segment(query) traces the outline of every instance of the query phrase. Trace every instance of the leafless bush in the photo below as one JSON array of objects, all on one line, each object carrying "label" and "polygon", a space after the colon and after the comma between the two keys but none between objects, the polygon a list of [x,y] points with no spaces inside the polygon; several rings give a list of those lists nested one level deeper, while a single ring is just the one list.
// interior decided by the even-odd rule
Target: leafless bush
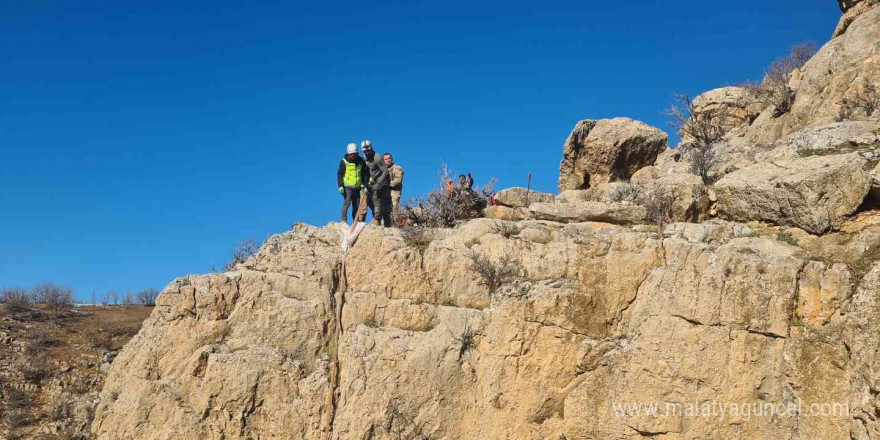
[{"label": "leafless bush", "polygon": [[716,155],[716,148],[723,140],[728,130],[725,124],[728,118],[725,106],[713,112],[696,112],[691,98],[685,94],[678,94],[675,98],[675,102],[666,113],[670,120],[670,125],[675,128],[685,141],[682,145],[681,149],[689,161],[691,173],[701,177],[705,183],[711,183],[711,171],[717,162]]},{"label": "leafless bush", "polygon": [[461,221],[482,217],[489,200],[494,191],[495,179],[491,179],[488,183],[480,187],[471,188],[460,186],[455,186],[453,182],[454,172],[444,165],[442,170],[438,174],[440,185],[431,190],[426,196],[411,198],[402,204],[397,216],[399,223],[406,225],[414,225],[430,227],[450,227]]},{"label": "leafless bush", "polygon": [[816,52],[817,48],[815,44],[809,42],[795,45],[789,54],[775,60],[765,71],[765,76],[761,84],[744,84],[743,86],[751,90],[762,104],[774,107],[773,117],[779,117],[790,110],[795,98],[795,92],[788,86],[794,70],[802,68]]},{"label": "leafless bush", "polygon": [[27,289],[14,287],[7,287],[0,289],[0,303],[3,303],[7,312],[15,314],[25,312],[30,310],[32,303],[32,295]]},{"label": "leafless bush", "polygon": [[417,225],[403,225],[399,227],[401,232],[401,236],[405,244],[410,247],[417,249],[421,253],[427,249],[433,239],[433,235],[430,228]]},{"label": "leafless bush", "polygon": [[642,205],[646,207],[648,219],[659,227],[661,236],[666,226],[672,219],[672,212],[675,200],[675,195],[668,191],[656,191],[645,195],[642,199]]},{"label": "leafless bush", "polygon": [[39,302],[44,303],[56,318],[61,311],[72,309],[74,300],[72,287],[60,285],[50,282],[45,282],[35,286],[33,290],[35,299]]},{"label": "leafless bush", "polygon": [[472,251],[469,255],[470,262],[468,269],[478,275],[480,279],[480,283],[488,288],[490,295],[495,293],[498,288],[511,279],[518,273],[520,266],[518,261],[512,256],[507,253],[494,262],[488,257],[482,254]]},{"label": "leafless bush", "polygon": [[135,296],[135,302],[142,305],[147,306],[154,306],[158,297],[160,293],[159,289],[151,288],[140,290]]},{"label": "leafless bush", "polygon": [[385,431],[389,433],[392,439],[397,440],[432,440],[433,436],[428,432],[427,421],[418,422],[416,416],[407,411],[402,410],[398,399],[392,399],[388,405],[387,412],[387,417],[385,425]]},{"label": "leafless bush", "polygon": [[476,338],[477,334],[472,327],[468,322],[465,326],[461,334],[457,337],[453,336],[453,339],[460,344],[459,353],[459,361],[465,353],[472,349],[476,347]]},{"label": "leafless bush", "polygon": [[244,262],[259,251],[261,244],[253,237],[249,239],[242,241],[233,247],[231,258],[232,260],[223,265],[223,271],[229,271],[234,270],[236,265]]},{"label": "leafless bush", "polygon": [[865,80],[864,84],[856,94],[848,98],[844,98],[840,105],[840,109],[837,116],[838,121],[853,119],[859,112],[870,118],[880,107],[880,87],[874,80]]},{"label": "leafless bush", "polygon": [[42,364],[37,362],[41,359],[34,359],[20,370],[25,381],[35,385],[39,385],[46,379],[50,377],[50,373],[46,365],[45,360]]}]

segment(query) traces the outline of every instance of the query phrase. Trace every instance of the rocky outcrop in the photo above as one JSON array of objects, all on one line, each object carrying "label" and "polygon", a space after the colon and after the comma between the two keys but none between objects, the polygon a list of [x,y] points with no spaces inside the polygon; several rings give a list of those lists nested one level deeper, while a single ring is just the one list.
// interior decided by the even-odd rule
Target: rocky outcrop
[{"label": "rocky outcrop", "polygon": [[542,202],[548,202],[553,201],[554,195],[552,194],[528,190],[527,188],[517,187],[505,189],[498,192],[495,196],[495,203],[502,206],[515,208],[528,207],[531,203]]},{"label": "rocky outcrop", "polygon": [[[880,8],[870,7],[875,2],[865,2],[864,11],[854,18],[844,33],[828,42],[798,71],[793,75],[789,85],[797,94],[789,112],[773,118],[773,108],[766,109],[747,129],[732,135],[746,139],[749,143],[769,145],[779,139],[805,127],[817,127],[836,122],[840,103],[867,80],[880,81]],[[857,4],[848,13],[860,8]]]},{"label": "rocky outcrop", "polygon": [[748,125],[757,118],[763,109],[756,99],[752,92],[745,88],[729,86],[708,91],[694,98],[692,102],[694,115],[708,114],[712,119],[717,121],[727,131]]},{"label": "rocky outcrop", "polygon": [[493,205],[487,207],[484,211],[484,215],[486,218],[511,221],[516,221],[530,219],[533,217],[527,208],[523,207],[516,208],[512,207],[497,205]]},{"label": "rocky outcrop", "polygon": [[[664,236],[611,225],[524,221],[501,228],[496,220],[474,220],[452,231],[438,231],[426,251],[408,247],[395,230],[368,227],[347,256],[340,253],[335,229],[303,226],[269,239],[258,254],[232,272],[180,278],[166,288],[150,320],[115,360],[92,428],[98,439],[218,438],[393,439],[417,431],[430,438],[540,439],[552,438],[780,438],[867,438],[880,428],[874,417],[877,367],[880,264],[863,276],[845,265],[807,261],[803,250],[772,238],[759,238],[746,226],[719,221],[669,225]],[[696,401],[747,404],[849,404],[852,413],[822,417],[715,417],[618,414],[625,403],[686,405]],[[497,261],[506,254],[513,257],[515,275],[492,293],[468,267],[468,251]]]},{"label": "rocky outcrop", "polygon": [[783,138],[773,143],[767,151],[756,154],[755,162],[765,162],[821,155],[829,155],[856,152],[869,152],[880,151],[880,121],[844,121],[818,127],[807,127]]},{"label": "rocky outcrop", "polygon": [[726,176],[715,185],[719,213],[722,217],[738,221],[749,221],[758,220],[799,227],[813,233],[823,233],[856,211],[863,201],[870,187],[870,181],[867,174],[863,169],[865,163],[856,153],[845,155],[819,156],[783,161],[756,164]]},{"label": "rocky outcrop", "polygon": [[534,217],[538,219],[567,223],[594,222],[602,222],[627,225],[643,223],[647,220],[647,211],[644,206],[628,203],[608,203],[588,201],[580,203],[567,203],[561,202],[537,203],[530,206],[529,210]]},{"label": "rocky outcrop", "polygon": [[578,122],[564,145],[563,157],[560,167],[559,187],[561,191],[575,189],[584,189],[604,183],[627,180],[639,169],[653,164],[659,154],[667,148],[668,135],[660,130],[643,123],[626,118],[586,120]]},{"label": "rocky outcrop", "polygon": [[854,20],[864,13],[877,6],[880,5],[880,0],[839,0],[838,2],[841,8],[844,13],[839,22],[833,34],[833,37],[837,37],[845,33]]}]

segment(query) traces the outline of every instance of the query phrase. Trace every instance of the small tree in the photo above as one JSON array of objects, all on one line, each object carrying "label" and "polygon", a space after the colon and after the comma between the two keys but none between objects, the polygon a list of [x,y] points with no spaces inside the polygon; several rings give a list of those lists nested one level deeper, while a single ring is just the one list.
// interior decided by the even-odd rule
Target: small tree
[{"label": "small tree", "polygon": [[874,80],[865,80],[861,89],[853,96],[849,98],[844,98],[841,104],[837,119],[839,120],[852,119],[859,112],[863,113],[870,119],[880,107],[880,87]]}]

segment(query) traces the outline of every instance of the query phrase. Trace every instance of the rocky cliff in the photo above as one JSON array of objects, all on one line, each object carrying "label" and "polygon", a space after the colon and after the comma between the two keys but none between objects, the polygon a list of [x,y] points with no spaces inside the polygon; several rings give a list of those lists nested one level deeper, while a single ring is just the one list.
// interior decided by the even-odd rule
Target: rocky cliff
[{"label": "rocky cliff", "polygon": [[[839,122],[823,119],[833,92],[854,85],[854,75],[876,77],[880,10],[866,7],[803,68],[796,102],[788,114],[773,118],[769,109],[729,102],[733,89],[699,99],[703,112],[723,105],[743,109],[727,122],[735,125],[714,186],[689,173],[676,149],[663,152],[665,134],[627,119],[581,121],[564,146],[559,196],[514,189],[501,192],[485,217],[448,229],[431,230],[427,247],[404,238],[398,229],[367,227],[347,255],[340,251],[337,224],[320,227],[296,224],[291,231],[270,237],[258,253],[231,272],[178,278],[164,290],[151,317],[117,358],[107,379],[92,429],[99,439],[255,438],[350,439],[703,439],[707,438],[880,439],[880,257],[880,214],[871,202],[878,189],[875,148],[877,118]],[[629,405],[660,405],[657,415],[633,410]],[[769,414],[766,407],[799,409]],[[846,11],[856,11],[859,2],[846,2]]]}]

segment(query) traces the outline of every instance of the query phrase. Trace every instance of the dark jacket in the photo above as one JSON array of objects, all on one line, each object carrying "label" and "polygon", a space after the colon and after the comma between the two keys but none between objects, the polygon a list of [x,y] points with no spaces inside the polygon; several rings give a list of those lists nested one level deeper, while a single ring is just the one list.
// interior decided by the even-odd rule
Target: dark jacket
[{"label": "dark jacket", "polygon": [[372,159],[366,158],[364,159],[369,169],[372,180],[372,184],[371,186],[373,190],[382,190],[390,187],[390,175],[381,155],[378,153],[374,153]]},{"label": "dark jacket", "polygon": [[[362,157],[357,156],[353,163],[360,163],[363,165],[361,169],[361,181],[362,185],[366,185],[369,181],[370,173],[369,168]],[[346,160],[344,156],[339,165],[337,175],[337,187],[344,187],[344,181],[343,181],[346,168]]]}]

